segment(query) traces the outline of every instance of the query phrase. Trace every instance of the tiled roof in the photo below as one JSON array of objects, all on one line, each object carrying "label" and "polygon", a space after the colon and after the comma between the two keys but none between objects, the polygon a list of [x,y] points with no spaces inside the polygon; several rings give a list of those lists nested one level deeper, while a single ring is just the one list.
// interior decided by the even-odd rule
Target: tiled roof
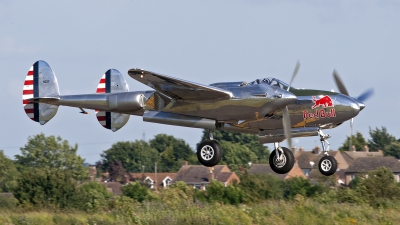
[{"label": "tiled roof", "polygon": [[[316,154],[310,151],[303,151],[296,154],[295,160],[296,158],[299,167],[303,169],[311,169],[315,167],[316,164],[317,166],[320,160],[324,155],[322,151],[320,153]],[[335,157],[338,153],[339,155],[339,151],[335,151],[331,150],[328,153],[329,155]],[[314,162],[314,166],[311,166],[310,162]]]},{"label": "tiled roof", "polygon": [[[141,180],[148,177],[152,180],[155,181],[155,173],[143,173],[145,174],[139,173],[131,173],[127,174],[129,175],[131,179],[129,180]],[[162,184],[162,183],[166,177],[170,177],[172,181],[174,179],[177,173],[157,173],[157,182],[156,182],[159,186],[164,184]]]},{"label": "tiled roof", "polygon": [[276,173],[271,169],[269,164],[253,164],[249,170],[248,171],[249,174],[271,174],[275,175],[280,178],[283,179],[285,178],[287,174],[278,174]]},{"label": "tiled roof", "polygon": [[105,186],[106,186],[107,190],[115,195],[121,195],[122,193],[122,187],[123,185],[121,183],[117,182],[105,182],[101,184]]},{"label": "tiled roof", "polygon": [[380,167],[386,167],[392,170],[392,172],[399,172],[400,174],[400,161],[393,157],[363,157],[365,158],[361,158],[355,159],[353,163],[349,167],[345,173],[364,172],[376,169]]},{"label": "tiled roof", "polygon": [[383,153],[382,151],[374,152],[355,151],[342,151],[343,155],[346,155],[353,160],[358,159],[356,158],[371,157],[383,157]]},{"label": "tiled roof", "polygon": [[[176,175],[172,182],[183,181],[186,183],[209,183],[210,169],[211,168],[200,165],[188,165],[186,166],[182,166],[181,168]],[[226,170],[228,166],[224,165],[216,165],[218,166],[214,166],[214,171],[213,169],[214,177],[215,179],[224,182],[226,182],[222,180],[226,179],[226,177],[230,171],[230,169]],[[225,171],[229,171],[229,172],[219,172],[223,170]]]}]

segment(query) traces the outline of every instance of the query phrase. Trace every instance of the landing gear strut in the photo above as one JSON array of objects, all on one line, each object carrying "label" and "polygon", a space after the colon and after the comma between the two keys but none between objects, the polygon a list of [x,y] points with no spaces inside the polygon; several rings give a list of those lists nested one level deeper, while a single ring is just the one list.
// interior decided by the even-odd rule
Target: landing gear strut
[{"label": "landing gear strut", "polygon": [[330,176],[334,174],[336,172],[337,168],[337,163],[336,159],[328,154],[330,143],[326,140],[331,137],[330,136],[326,134],[327,135],[323,134],[323,133],[321,129],[319,129],[318,132],[322,146],[323,153],[324,155],[320,160],[318,164],[319,171],[324,175],[326,176]]},{"label": "landing gear strut", "polygon": [[276,142],[274,143],[275,149],[275,150],[271,152],[269,159],[269,163],[272,170],[277,173],[282,174],[284,174],[288,172],[293,168],[295,160],[292,151],[287,148],[283,147],[280,147],[278,143]]},{"label": "landing gear strut", "polygon": [[210,140],[203,141],[198,147],[197,150],[197,157],[200,163],[205,166],[210,167],[212,167],[218,164],[222,158],[222,149],[219,143],[215,140],[213,140],[213,135],[212,131],[210,131],[209,136]]}]

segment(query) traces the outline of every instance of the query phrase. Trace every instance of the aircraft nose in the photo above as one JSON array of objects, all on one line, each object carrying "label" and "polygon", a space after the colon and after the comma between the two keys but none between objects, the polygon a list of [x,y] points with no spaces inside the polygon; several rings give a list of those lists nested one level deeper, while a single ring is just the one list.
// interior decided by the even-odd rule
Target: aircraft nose
[{"label": "aircraft nose", "polygon": [[290,92],[282,89],[279,93],[277,93],[276,97],[279,98],[276,104],[278,108],[282,108],[286,106],[296,100],[297,100],[297,96]]},{"label": "aircraft nose", "polygon": [[358,103],[360,110],[360,111],[364,109],[365,108],[365,104],[360,102],[358,102]]}]

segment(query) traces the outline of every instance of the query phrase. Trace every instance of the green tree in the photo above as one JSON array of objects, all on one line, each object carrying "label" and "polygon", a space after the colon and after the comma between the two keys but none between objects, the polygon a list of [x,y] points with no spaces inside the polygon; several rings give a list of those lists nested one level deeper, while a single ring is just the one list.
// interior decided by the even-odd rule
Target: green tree
[{"label": "green tree", "polygon": [[396,141],[394,141],[387,145],[385,146],[383,150],[385,156],[392,156],[398,159],[400,159],[400,142]]},{"label": "green tree", "polygon": [[242,190],[239,187],[232,185],[225,187],[223,183],[215,180],[212,180],[207,186],[206,192],[202,193],[204,194],[206,200],[211,203],[218,202],[226,204],[231,204],[236,205],[240,203],[242,203],[244,194]]},{"label": "green tree", "polygon": [[28,138],[28,143],[24,147],[20,148],[21,152],[21,155],[15,155],[16,163],[20,169],[25,169],[38,168],[57,169],[66,170],[71,172],[74,178],[81,180],[86,179],[88,175],[88,171],[83,167],[84,160],[75,153],[77,153],[78,145],[70,146],[67,140],[62,140],[62,137],[49,136],[47,137],[42,133]]},{"label": "green tree", "polygon": [[130,183],[122,188],[123,195],[131,198],[139,202],[141,202],[145,200],[149,195],[149,190],[145,187],[139,184],[141,183],[138,182],[132,182],[134,183]]},{"label": "green tree", "polygon": [[284,195],[283,188],[284,184],[283,180],[274,175],[270,174],[247,174],[247,173],[240,176],[241,181],[238,186],[243,190],[244,194],[244,201],[249,203],[262,201],[266,199],[282,199]]},{"label": "green tree", "polygon": [[111,181],[116,181],[121,182],[123,179],[124,175],[126,175],[126,172],[121,162],[119,161],[115,161],[110,163],[108,168],[109,176]]},{"label": "green tree", "polygon": [[315,193],[315,188],[308,179],[306,179],[299,177],[296,177],[285,180],[284,185],[285,186],[284,191],[284,196],[288,199],[293,199],[297,195],[301,195],[305,197],[309,197],[314,195]]},{"label": "green tree", "polygon": [[74,203],[74,207],[84,210],[88,212],[93,212],[97,211],[102,208],[105,208],[107,205],[107,200],[109,200],[112,196],[112,194],[108,192],[105,186],[99,183],[95,182],[88,182],[83,184],[78,187]]},{"label": "green tree", "polygon": [[182,164],[182,161],[187,161],[191,164],[197,164],[198,162],[195,153],[191,147],[182,139],[178,139],[173,136],[165,134],[159,134],[149,141],[151,147],[156,149],[160,154],[160,161],[158,165],[158,170],[161,172],[175,172],[179,170]]},{"label": "green tree", "polygon": [[104,151],[101,155],[103,163],[103,170],[107,171],[111,163],[116,161],[120,161],[127,172],[142,172],[143,168],[146,172],[154,172],[154,165],[159,159],[159,154],[157,150],[153,148],[146,142],[142,140],[136,140],[135,142],[131,142],[127,141],[114,143],[110,149]]},{"label": "green tree", "polygon": [[385,167],[381,167],[371,171],[360,179],[355,189],[355,190],[359,192],[363,199],[367,202],[372,206],[379,207],[385,206],[388,201],[393,200],[400,200],[400,187],[395,183],[393,174],[391,170]]},{"label": "green tree", "polygon": [[73,177],[72,173],[70,171],[66,170],[43,168],[34,168],[29,170],[24,170],[17,179],[17,185],[13,190],[14,197],[18,200],[19,204],[29,207],[35,206],[36,207],[54,207],[65,208],[72,205],[75,196],[77,183]]},{"label": "green tree", "polygon": [[228,165],[230,169],[235,171],[239,171],[240,167],[246,167],[248,164],[248,162],[253,162],[257,161],[257,157],[255,153],[249,150],[246,146],[238,144],[234,144],[226,141],[220,141],[221,146],[223,150],[223,156],[220,164],[224,164]]},{"label": "green tree", "polygon": [[[238,144],[242,145],[246,147],[256,155],[257,157],[253,163],[268,163],[269,161],[269,157],[270,151],[269,153],[268,147],[261,144],[260,143],[257,136],[255,135],[242,133],[223,131],[225,130],[217,130],[213,132],[214,138],[215,140],[222,141],[230,142],[234,144]],[[203,130],[203,134],[200,142],[204,141],[209,139],[209,133],[205,130]],[[200,144],[199,142],[198,145]]]},{"label": "green tree", "polygon": [[353,146],[354,144],[356,151],[363,151],[365,146],[367,145],[367,142],[360,132],[356,132],[356,135],[351,135],[351,137],[348,136],[347,135],[346,140],[339,149],[341,151],[349,151],[350,137]]},{"label": "green tree", "polygon": [[15,166],[13,161],[4,155],[4,151],[0,150],[0,192],[9,192],[17,185],[15,180],[18,174],[18,172]]},{"label": "green tree", "polygon": [[395,141],[396,141],[395,137],[389,134],[387,131],[386,127],[383,127],[382,125],[381,129],[377,128],[374,129],[374,130],[370,128],[369,131],[371,138],[372,139],[368,140],[368,146],[371,151],[373,151],[384,150],[386,146],[390,144]]}]

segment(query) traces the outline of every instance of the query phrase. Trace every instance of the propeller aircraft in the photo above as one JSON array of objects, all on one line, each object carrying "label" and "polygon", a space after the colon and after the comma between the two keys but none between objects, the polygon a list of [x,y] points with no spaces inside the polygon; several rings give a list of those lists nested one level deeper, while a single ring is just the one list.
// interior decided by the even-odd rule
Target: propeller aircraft
[{"label": "propeller aircraft", "polygon": [[323,133],[323,130],[337,127],[347,120],[352,120],[365,106],[363,102],[372,95],[372,90],[368,90],[357,98],[350,97],[337,72],[333,72],[334,79],[340,92],[306,89],[297,89],[291,86],[301,64],[297,63],[289,85],[276,78],[263,78],[248,82],[222,82],[205,85],[140,69],[131,69],[127,72],[129,76],[153,89],[146,91],[129,91],[129,87],[121,73],[115,69],[110,69],[104,73],[94,94],[60,95],[57,79],[53,71],[46,62],[41,60],[34,63],[28,72],[23,86],[23,108],[30,119],[43,125],[55,116],[59,106],[79,107],[81,113],[87,114],[86,109],[93,109],[100,124],[105,128],[115,132],[124,126],[131,115],[142,116],[143,121],[178,126],[207,129],[210,135],[208,140],[202,142],[197,149],[197,156],[200,163],[205,166],[210,167],[217,165],[222,157],[222,149],[218,141],[213,139],[213,130],[223,130],[258,135],[260,143],[274,143],[274,149],[270,155],[269,162],[272,170],[281,174],[287,173],[293,168],[295,161],[292,151],[285,147],[281,147],[279,143],[286,139],[289,147],[292,146],[291,139],[297,137],[319,136],[321,142],[324,155],[319,162],[319,169],[322,174],[329,176],[336,172],[337,164],[335,158],[329,155],[329,135]]}]

